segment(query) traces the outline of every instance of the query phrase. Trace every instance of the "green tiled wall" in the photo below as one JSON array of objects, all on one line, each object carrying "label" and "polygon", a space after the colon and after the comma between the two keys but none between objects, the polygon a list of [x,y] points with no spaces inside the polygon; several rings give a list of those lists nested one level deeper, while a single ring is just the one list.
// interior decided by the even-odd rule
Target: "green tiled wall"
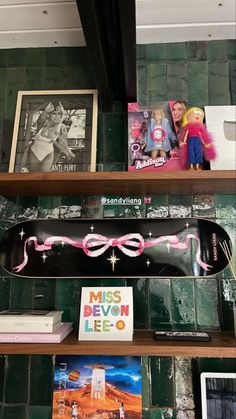
[{"label": "green tiled wall", "polygon": [[[170,278],[160,279],[74,280],[27,280],[11,277],[0,268],[0,309],[60,309],[64,311],[64,320],[78,324],[78,309],[81,287],[91,285],[110,285],[133,286],[135,329],[201,330],[233,330],[232,306],[236,288],[229,267],[211,279],[197,279],[187,278],[183,280]],[[140,45],[137,49],[138,79],[138,97],[141,101],[166,100],[172,98],[187,99],[190,105],[203,106],[208,104],[225,105],[236,103],[235,79],[236,50],[234,41],[212,41],[171,44]],[[105,205],[104,197],[99,196],[85,197],[0,197],[0,237],[4,230],[14,223],[35,218],[116,217],[158,218],[163,217],[206,217],[224,226],[234,240],[236,229],[236,196],[219,195],[169,196],[167,190],[165,195],[151,196],[151,202],[145,204],[143,195],[136,197],[141,203],[134,205]],[[7,171],[9,158],[17,90],[95,88],[86,48],[61,48],[41,49],[0,50],[0,115],[1,171]],[[162,357],[142,357],[143,385],[143,417],[150,419],[193,417],[200,418],[198,400],[192,397],[196,379],[192,384],[192,370],[198,375],[204,369],[236,371],[236,360],[218,359],[193,359]],[[47,419],[51,418],[52,374],[54,360],[52,356],[6,356],[2,354],[0,358],[0,419]],[[99,170],[124,170],[126,151],[126,115],[120,111],[118,103],[113,113],[99,114],[98,143],[97,161]]]}]

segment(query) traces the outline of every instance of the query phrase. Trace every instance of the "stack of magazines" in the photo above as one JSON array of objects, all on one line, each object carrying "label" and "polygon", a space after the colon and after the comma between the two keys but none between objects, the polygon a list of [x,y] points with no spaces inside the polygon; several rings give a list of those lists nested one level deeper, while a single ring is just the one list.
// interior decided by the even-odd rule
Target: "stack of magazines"
[{"label": "stack of magazines", "polygon": [[23,311],[19,310],[19,311],[6,310],[0,312],[0,343],[59,343],[72,331],[72,323],[62,323],[62,311],[31,310]]}]

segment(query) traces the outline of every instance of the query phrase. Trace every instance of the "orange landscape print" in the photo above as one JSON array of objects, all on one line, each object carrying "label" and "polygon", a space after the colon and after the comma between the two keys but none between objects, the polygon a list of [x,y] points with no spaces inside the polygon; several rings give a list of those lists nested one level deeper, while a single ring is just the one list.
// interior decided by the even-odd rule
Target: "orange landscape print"
[{"label": "orange landscape print", "polygon": [[142,415],[142,391],[141,368],[141,357],[111,356],[57,356],[54,377],[53,412],[52,419],[137,419],[141,419]]}]

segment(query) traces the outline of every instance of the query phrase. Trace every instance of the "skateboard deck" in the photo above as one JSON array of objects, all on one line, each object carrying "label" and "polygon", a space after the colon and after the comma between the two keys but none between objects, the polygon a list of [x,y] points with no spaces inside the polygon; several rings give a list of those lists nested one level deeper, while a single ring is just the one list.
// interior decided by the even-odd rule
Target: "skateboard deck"
[{"label": "skateboard deck", "polygon": [[[205,219],[187,218],[174,218],[170,219],[100,219],[42,220],[28,221],[14,225],[6,231],[0,244],[1,265],[11,274],[23,277],[34,278],[139,278],[172,277],[192,277],[211,276],[221,271],[227,266],[231,252],[231,244],[229,236],[223,228],[214,222]],[[225,254],[225,247],[230,250]]]}]

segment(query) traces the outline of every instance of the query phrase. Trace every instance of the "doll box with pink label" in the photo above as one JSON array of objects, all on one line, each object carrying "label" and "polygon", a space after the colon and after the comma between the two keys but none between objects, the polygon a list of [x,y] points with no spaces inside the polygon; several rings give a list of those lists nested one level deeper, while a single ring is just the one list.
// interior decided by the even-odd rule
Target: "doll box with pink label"
[{"label": "doll box with pink label", "polygon": [[179,155],[178,126],[176,121],[174,120],[172,111],[173,105],[177,101],[171,101],[167,102],[160,102],[146,106],[142,106],[137,103],[128,103],[128,171],[166,171],[181,170]]}]

